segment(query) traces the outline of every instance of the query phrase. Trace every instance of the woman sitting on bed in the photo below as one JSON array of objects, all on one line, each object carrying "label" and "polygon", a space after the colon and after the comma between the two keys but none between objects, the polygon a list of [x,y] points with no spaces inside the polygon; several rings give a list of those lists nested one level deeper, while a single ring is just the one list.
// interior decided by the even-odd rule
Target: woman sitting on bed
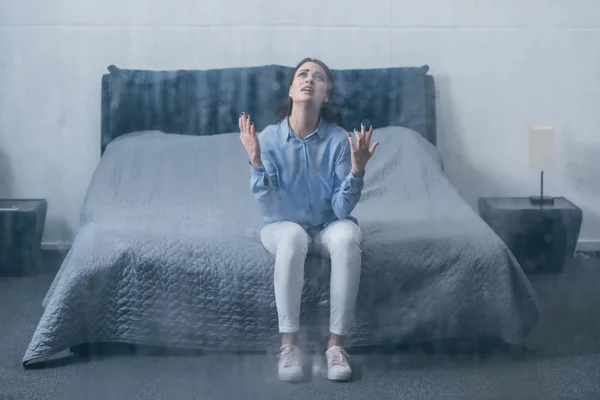
[{"label": "woman sitting on bed", "polygon": [[329,68],[321,61],[308,58],[298,64],[290,81],[288,98],[282,109],[279,123],[268,126],[258,136],[249,115],[242,114],[239,119],[240,137],[249,157],[251,176],[251,190],[259,202],[265,220],[260,234],[263,246],[275,256],[274,286],[282,344],[277,371],[281,380],[291,381],[303,379],[300,352],[296,344],[304,276],[304,264],[308,253],[314,252],[331,259],[330,337],[326,354],[329,380],[348,380],[352,373],[343,346],[343,336],[348,331],[358,291],[361,267],[361,230],[351,213],[360,198],[366,166],[378,143],[371,145],[372,126],[367,133],[363,125],[360,132],[355,130],[355,140],[341,127],[341,115],[333,101],[333,80]]}]

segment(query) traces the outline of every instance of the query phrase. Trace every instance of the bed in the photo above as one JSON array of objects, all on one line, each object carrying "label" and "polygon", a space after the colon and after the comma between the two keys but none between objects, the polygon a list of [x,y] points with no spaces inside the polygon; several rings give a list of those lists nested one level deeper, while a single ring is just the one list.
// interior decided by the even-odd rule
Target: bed
[{"label": "bed", "polygon": [[[44,311],[22,360],[25,367],[88,343],[118,343],[213,351],[252,351],[271,348],[278,343],[277,320],[272,278],[274,259],[261,245],[259,237],[260,214],[249,190],[249,169],[236,126],[241,110],[251,115],[259,131],[274,120],[277,104],[287,96],[287,79],[293,68],[268,64],[260,67],[169,71],[131,70],[110,66],[102,78],[100,161],[90,182],[80,214],[80,224],[72,246],[43,301]],[[520,346],[538,319],[542,308],[524,272],[505,245],[468,205],[446,177],[436,141],[434,80],[427,66],[333,71],[347,131],[364,121],[375,126],[374,138],[382,143],[369,165],[362,197],[354,212],[363,231],[363,268],[353,327],[346,341],[349,348],[392,345],[417,340],[494,338]],[[321,345],[327,338],[328,316],[329,261],[313,256],[307,258],[302,302],[301,341]]]}]

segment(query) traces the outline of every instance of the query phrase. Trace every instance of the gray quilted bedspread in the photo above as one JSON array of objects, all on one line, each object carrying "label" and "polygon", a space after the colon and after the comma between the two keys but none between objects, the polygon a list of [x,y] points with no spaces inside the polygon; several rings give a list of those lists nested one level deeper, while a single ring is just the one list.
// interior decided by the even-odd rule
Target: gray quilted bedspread
[{"label": "gray quilted bedspread", "polygon": [[[43,301],[44,311],[24,356],[24,365],[87,342],[116,342],[214,350],[252,350],[269,348],[277,339],[277,320],[273,286],[274,257],[263,249],[259,237],[260,216],[258,206],[249,191],[249,167],[237,133],[208,136],[188,136],[149,132],[140,132],[123,136],[111,143],[93,175],[81,212],[81,225],[70,251]],[[369,166],[362,198],[354,212],[363,231],[363,267],[354,327],[347,340],[350,347],[444,338],[493,337],[520,345],[537,320],[541,310],[537,297],[520,267],[508,249],[468,205],[445,176],[437,150],[411,129],[387,127],[375,130],[373,139],[382,142]],[[328,332],[328,261],[312,257],[307,260],[301,322],[305,337],[321,341]]]}]

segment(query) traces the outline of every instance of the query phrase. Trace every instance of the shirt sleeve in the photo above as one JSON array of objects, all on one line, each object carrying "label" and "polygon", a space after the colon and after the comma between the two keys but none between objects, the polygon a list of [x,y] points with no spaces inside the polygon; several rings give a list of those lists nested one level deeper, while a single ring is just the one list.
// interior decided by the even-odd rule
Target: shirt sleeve
[{"label": "shirt sleeve", "polygon": [[271,164],[265,154],[261,154],[261,158],[263,165],[256,167],[250,164],[250,171],[251,175],[250,184],[250,188],[253,195],[260,203],[263,212],[270,214],[276,213],[280,206],[281,202],[280,194],[278,188],[278,184],[277,175],[273,167],[271,169]]},{"label": "shirt sleeve", "polygon": [[349,142],[345,141],[342,152],[337,162],[335,169],[335,173],[334,190],[332,200],[332,207],[335,214],[339,219],[347,219],[360,199],[364,183],[363,177],[355,177],[351,171],[351,155]]}]

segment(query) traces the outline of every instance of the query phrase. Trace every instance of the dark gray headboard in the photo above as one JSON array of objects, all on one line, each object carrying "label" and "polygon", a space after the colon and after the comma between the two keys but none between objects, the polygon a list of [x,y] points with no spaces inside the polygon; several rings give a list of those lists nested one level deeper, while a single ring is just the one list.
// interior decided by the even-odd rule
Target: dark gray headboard
[{"label": "dark gray headboard", "polygon": [[[161,71],[120,69],[111,65],[108,74],[102,75],[101,146],[102,153],[112,140],[126,133],[145,130],[160,130],[165,132],[195,135],[211,135],[238,131],[238,115],[243,111],[251,115],[258,131],[276,121],[276,112],[280,103],[287,98],[287,83],[294,68],[278,65],[208,70],[183,70]],[[344,128],[350,131],[359,127],[362,121],[372,124],[375,128],[392,125],[406,126],[420,133],[432,143],[436,144],[435,86],[433,77],[427,74],[429,66],[344,70],[333,70],[336,98],[342,109]]]}]

